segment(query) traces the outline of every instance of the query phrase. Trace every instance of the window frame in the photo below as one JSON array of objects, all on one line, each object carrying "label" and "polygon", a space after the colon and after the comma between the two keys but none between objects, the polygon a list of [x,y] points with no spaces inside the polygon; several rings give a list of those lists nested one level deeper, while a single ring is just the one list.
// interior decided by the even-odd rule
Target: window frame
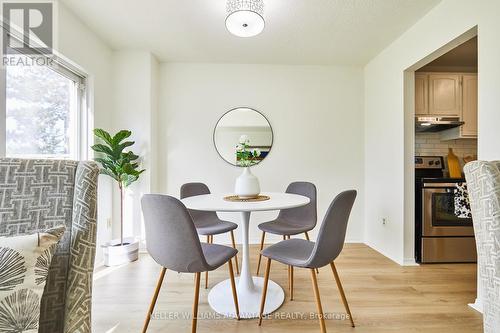
[{"label": "window frame", "polygon": [[[75,141],[74,146],[75,152],[69,158],[62,156],[39,156],[28,155],[19,158],[36,158],[59,159],[67,159],[86,160],[89,156],[89,130],[91,129],[90,122],[91,121],[89,103],[90,98],[88,89],[89,75],[80,67],[54,50],[52,55],[48,55],[40,53],[36,54],[20,54],[31,58],[38,57],[44,57],[46,61],[44,63],[51,64],[46,66],[57,73],[74,82],[76,89],[76,116]],[[6,75],[6,70],[2,60],[0,75],[0,157],[6,157]],[[9,33],[10,37],[18,39],[20,38]]]}]

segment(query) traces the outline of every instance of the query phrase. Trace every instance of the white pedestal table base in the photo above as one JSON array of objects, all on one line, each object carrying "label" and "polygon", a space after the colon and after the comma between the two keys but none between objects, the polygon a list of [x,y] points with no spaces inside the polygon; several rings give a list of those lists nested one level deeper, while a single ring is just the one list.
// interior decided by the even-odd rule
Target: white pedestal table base
[{"label": "white pedestal table base", "polygon": [[[238,287],[239,278],[234,279],[236,280],[238,298],[240,314],[240,318],[250,319],[259,317],[260,306],[264,281],[263,277],[253,277],[253,282],[254,286],[253,290],[244,289]],[[228,317],[236,317],[235,308],[233,301],[231,286],[229,278],[219,283],[210,290],[208,297],[209,306],[218,313]],[[264,311],[264,315],[272,313],[276,310],[283,304],[285,296],[283,289],[274,281],[269,280]]]},{"label": "white pedestal table base", "polygon": [[[189,197],[182,200],[188,209],[221,212],[239,212],[241,220],[240,228],[242,237],[241,266],[240,276],[236,280],[240,318],[257,318],[259,315],[264,279],[260,277],[253,277],[250,268],[249,233],[250,216],[252,211],[269,211],[294,208],[306,205],[310,202],[310,198],[290,193],[261,193],[270,197],[268,201],[254,202],[229,202],[224,200],[224,195],[210,194]],[[208,298],[209,305],[218,313],[230,317],[235,317],[235,311],[230,280],[219,282],[209,293]],[[265,305],[264,314],[270,314],[282,305],[285,297],[283,289],[273,281],[269,279]]]}]

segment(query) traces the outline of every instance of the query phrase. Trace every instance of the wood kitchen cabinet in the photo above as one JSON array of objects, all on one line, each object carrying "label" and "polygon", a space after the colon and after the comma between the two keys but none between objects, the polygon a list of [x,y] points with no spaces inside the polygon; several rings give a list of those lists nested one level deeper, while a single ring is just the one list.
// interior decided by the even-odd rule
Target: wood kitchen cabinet
[{"label": "wood kitchen cabinet", "polygon": [[477,129],[478,125],[478,83],[477,74],[468,74],[463,76],[462,85],[463,103],[462,110],[462,114],[461,119],[466,123],[460,127],[462,136],[470,136],[477,137],[478,131]]},{"label": "wood kitchen cabinet", "polygon": [[428,103],[428,74],[422,74],[416,73],[415,76],[415,113],[418,115],[425,115],[429,114]]},{"label": "wood kitchen cabinet", "polygon": [[428,74],[429,107],[428,105],[429,115],[459,116],[461,112],[461,105],[462,93],[460,83],[461,75],[455,74]]},{"label": "wood kitchen cabinet", "polygon": [[419,72],[415,74],[415,114],[418,116],[426,115],[437,116],[457,116],[466,123],[459,127],[441,132],[441,138],[444,140],[463,138],[477,138],[477,104],[478,100],[477,83],[477,73],[425,73]]}]

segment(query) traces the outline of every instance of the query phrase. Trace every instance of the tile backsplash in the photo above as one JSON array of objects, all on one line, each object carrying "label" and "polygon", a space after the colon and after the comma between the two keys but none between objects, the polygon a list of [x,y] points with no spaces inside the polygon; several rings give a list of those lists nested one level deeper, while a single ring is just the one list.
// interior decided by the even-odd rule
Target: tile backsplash
[{"label": "tile backsplash", "polygon": [[415,156],[443,156],[445,160],[445,166],[446,164],[446,157],[448,153],[448,148],[453,148],[454,154],[458,156],[462,165],[464,164],[463,157],[471,155],[477,155],[477,139],[459,139],[455,140],[441,141],[440,137],[440,133],[416,133],[415,138]]}]

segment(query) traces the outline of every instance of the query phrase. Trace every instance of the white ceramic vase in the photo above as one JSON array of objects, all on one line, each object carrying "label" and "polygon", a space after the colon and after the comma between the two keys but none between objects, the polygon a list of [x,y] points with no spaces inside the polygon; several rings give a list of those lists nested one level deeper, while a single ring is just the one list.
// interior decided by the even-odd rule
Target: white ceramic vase
[{"label": "white ceramic vase", "polygon": [[255,175],[252,174],[249,167],[245,167],[241,175],[236,179],[235,188],[235,194],[242,198],[254,198],[258,196],[260,192],[260,187],[258,179]]}]

